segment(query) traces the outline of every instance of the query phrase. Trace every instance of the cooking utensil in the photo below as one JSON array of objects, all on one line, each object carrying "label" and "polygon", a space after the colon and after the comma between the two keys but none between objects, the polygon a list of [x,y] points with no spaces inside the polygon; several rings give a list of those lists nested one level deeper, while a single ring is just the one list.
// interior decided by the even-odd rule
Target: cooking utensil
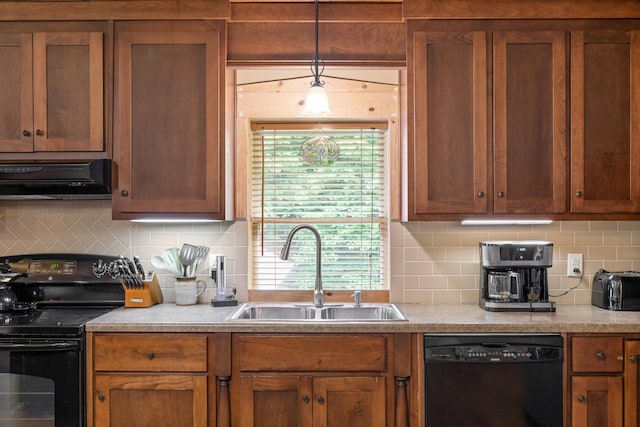
[{"label": "cooking utensil", "polygon": [[178,271],[178,276],[183,275],[182,269],[182,265],[180,261],[178,248],[173,247],[167,249],[163,252],[162,257],[167,264],[173,268],[173,270]]},{"label": "cooking utensil", "polygon": [[200,262],[204,261],[207,258],[209,251],[210,248],[206,246],[197,246],[196,249],[196,260]]},{"label": "cooking utensil", "polygon": [[203,261],[206,261],[208,256],[209,256],[209,247],[207,246],[196,246],[196,258],[194,262],[193,260],[193,267],[191,270],[192,273],[195,274],[197,273],[199,268]]},{"label": "cooking utensil", "polygon": [[172,273],[177,276],[181,275],[180,271],[173,266],[168,264],[163,257],[157,256],[152,256],[150,261],[153,266],[158,269],[170,271]]},{"label": "cooking utensil", "polygon": [[187,271],[189,267],[193,264],[196,259],[196,255],[198,250],[196,246],[189,244],[184,243],[182,247],[179,254],[180,260],[182,266],[184,277],[187,277]]}]

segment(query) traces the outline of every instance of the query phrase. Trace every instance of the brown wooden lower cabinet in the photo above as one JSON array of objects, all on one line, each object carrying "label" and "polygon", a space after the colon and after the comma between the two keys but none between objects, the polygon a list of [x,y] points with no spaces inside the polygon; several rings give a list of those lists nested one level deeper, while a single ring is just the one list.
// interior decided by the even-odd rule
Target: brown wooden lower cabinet
[{"label": "brown wooden lower cabinet", "polygon": [[168,374],[136,374],[132,375],[98,374],[95,379],[96,398],[95,409],[95,427],[121,426],[190,427],[207,427],[207,374],[184,375]]},{"label": "brown wooden lower cabinet", "polygon": [[574,376],[571,381],[572,385],[572,427],[622,427],[623,411],[623,401],[622,397],[623,385],[622,376]]},{"label": "brown wooden lower cabinet", "polygon": [[320,426],[341,425],[353,427],[392,426],[408,425],[408,414],[399,413],[407,410],[406,393],[399,393],[400,399],[396,399],[396,379],[398,372],[402,372],[402,386],[407,380],[402,369],[396,361],[394,350],[399,353],[394,334],[233,334],[232,341],[233,362],[231,388],[232,416],[235,426],[245,427]]},{"label": "brown wooden lower cabinet", "polygon": [[143,426],[166,427],[207,427],[215,424],[216,406],[216,382],[213,363],[215,349],[214,334],[144,333],[89,333],[87,337],[87,363],[88,367],[87,382],[87,427],[134,427]]},{"label": "brown wooden lower cabinet", "polygon": [[240,376],[241,400],[238,422],[240,426],[273,427],[284,427],[342,425],[356,427],[385,426],[385,377],[327,377],[295,376]]},{"label": "brown wooden lower cabinet", "polygon": [[362,334],[334,333],[315,334],[221,333],[105,333],[89,332],[87,336],[87,401],[87,427],[117,426],[122,427],[147,425],[157,427],[191,426],[196,427],[284,427],[291,426],[408,427],[412,406],[407,391],[413,374],[410,334]]},{"label": "brown wooden lower cabinet", "polygon": [[567,406],[571,427],[639,427],[638,393],[640,380],[638,362],[640,356],[640,335],[634,334],[611,335],[605,334],[577,334],[569,336],[569,383],[570,391],[566,395],[569,401]]},{"label": "brown wooden lower cabinet", "polygon": [[640,411],[639,407],[640,377],[639,361],[640,357],[640,339],[625,341],[624,389],[625,427],[636,427],[640,425]]}]

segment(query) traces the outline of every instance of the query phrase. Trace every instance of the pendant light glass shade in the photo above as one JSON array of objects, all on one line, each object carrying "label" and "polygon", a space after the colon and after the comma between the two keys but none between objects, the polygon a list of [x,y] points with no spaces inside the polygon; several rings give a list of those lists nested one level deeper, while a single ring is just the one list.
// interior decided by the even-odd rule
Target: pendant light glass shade
[{"label": "pendant light glass shade", "polygon": [[308,115],[322,115],[331,114],[332,112],[329,106],[328,97],[327,93],[324,87],[320,85],[312,85],[306,96],[302,113]]},{"label": "pendant light glass shade", "polygon": [[[331,114],[332,112],[329,107],[328,98],[326,91],[324,88],[324,82],[320,79],[322,72],[320,68],[319,47],[319,0],[315,0],[315,54],[311,64],[311,69],[314,79],[308,92],[306,97],[302,114],[307,115],[324,115]],[[322,69],[325,68],[323,64]]]}]

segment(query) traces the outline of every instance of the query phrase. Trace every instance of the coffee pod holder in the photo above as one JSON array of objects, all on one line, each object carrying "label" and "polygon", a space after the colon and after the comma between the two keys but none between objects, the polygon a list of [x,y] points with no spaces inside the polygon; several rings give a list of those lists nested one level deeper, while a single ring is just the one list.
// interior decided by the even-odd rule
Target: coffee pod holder
[{"label": "coffee pod holder", "polygon": [[129,307],[146,308],[163,302],[163,297],[156,274],[154,272],[149,279],[149,277],[142,280],[139,285],[133,285],[125,283],[125,279],[120,281],[125,291],[125,307]]}]

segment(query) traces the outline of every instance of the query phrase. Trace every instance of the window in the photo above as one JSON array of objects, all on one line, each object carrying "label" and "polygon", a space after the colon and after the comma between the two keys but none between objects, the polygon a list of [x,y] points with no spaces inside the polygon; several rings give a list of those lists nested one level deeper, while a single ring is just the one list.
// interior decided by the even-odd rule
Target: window
[{"label": "window", "polygon": [[330,123],[297,123],[252,123],[251,170],[251,208],[253,256],[253,289],[312,289],[315,281],[316,240],[310,231],[302,230],[296,234],[293,240],[289,261],[279,260],[279,254],[289,232],[294,226],[303,223],[314,225],[322,236],[322,276],[325,289],[346,289],[377,290],[386,289],[384,275],[386,238],[387,232],[385,177],[385,155],[387,139],[386,122]]}]

